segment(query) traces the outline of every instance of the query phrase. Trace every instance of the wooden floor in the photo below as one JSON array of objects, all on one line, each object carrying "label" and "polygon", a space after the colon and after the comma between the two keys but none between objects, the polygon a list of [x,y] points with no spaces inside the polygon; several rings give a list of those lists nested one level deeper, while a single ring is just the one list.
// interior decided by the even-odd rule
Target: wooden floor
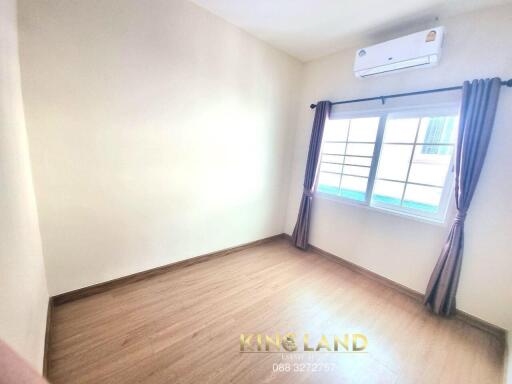
[{"label": "wooden floor", "polygon": [[[49,352],[49,380],[53,383],[355,383],[460,383],[469,384],[502,383],[504,346],[497,337],[455,319],[447,320],[433,316],[413,299],[312,252],[302,252],[292,248],[286,240],[276,241],[169,272],[62,305],[54,307]],[[270,334],[294,332],[299,340],[307,332],[312,340],[318,340],[322,334],[330,337],[347,333],[364,333],[368,339],[367,353],[332,353],[305,352],[293,354],[267,353],[240,353],[240,333]],[[273,372],[273,363],[290,363],[291,373]],[[312,372],[322,367],[334,370],[330,372]]]}]

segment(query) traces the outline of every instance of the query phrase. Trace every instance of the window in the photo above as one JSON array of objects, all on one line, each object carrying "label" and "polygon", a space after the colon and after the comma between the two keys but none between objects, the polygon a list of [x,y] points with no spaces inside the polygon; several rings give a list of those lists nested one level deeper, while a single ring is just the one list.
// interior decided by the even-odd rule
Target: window
[{"label": "window", "polygon": [[325,126],[316,189],[318,193],[349,200],[365,205],[437,221],[444,221],[452,187],[452,162],[458,123],[458,110],[450,108],[389,113],[369,114],[364,116],[333,118],[327,121]]}]

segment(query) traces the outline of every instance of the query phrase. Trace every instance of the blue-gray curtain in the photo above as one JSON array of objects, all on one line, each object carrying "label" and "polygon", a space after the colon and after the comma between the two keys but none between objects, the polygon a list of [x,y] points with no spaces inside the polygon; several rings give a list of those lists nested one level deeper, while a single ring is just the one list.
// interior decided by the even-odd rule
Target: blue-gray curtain
[{"label": "blue-gray curtain", "polygon": [[315,175],[320,152],[325,122],[330,113],[331,105],[330,101],[322,101],[317,104],[315,114],[310,141],[309,149],[303,185],[303,192],[296,224],[292,236],[293,245],[301,249],[306,249],[308,246],[308,239],[312,201],[313,189],[315,179]]},{"label": "blue-gray curtain", "polygon": [[455,162],[456,168],[455,195],[457,210],[457,215],[453,223],[446,242],[429,281],[425,296],[425,305],[437,314],[448,316],[454,313],[456,302],[455,298],[460,274],[463,253],[464,235],[464,221],[477,185],[486,154],[491,135],[502,81],[498,78],[482,80],[475,80],[463,84],[461,111]]}]

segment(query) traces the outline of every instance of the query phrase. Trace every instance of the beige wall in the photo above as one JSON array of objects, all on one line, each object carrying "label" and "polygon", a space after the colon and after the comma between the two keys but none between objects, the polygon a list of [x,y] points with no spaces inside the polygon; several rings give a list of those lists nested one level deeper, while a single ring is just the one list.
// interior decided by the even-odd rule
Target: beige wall
[{"label": "beige wall", "polygon": [[[304,71],[303,88],[293,163],[286,232],[291,233],[296,218],[313,114],[307,106],[312,102],[323,99],[338,100],[462,84],[462,80],[492,76],[512,77],[512,6],[506,6],[439,21],[446,27],[446,37],[442,61],[439,67],[368,79],[357,79],[351,74],[355,48],[306,64]],[[512,222],[512,163],[510,155],[512,146],[512,103],[512,89],[503,88],[495,126],[486,162],[468,217],[466,227],[466,244],[458,297],[458,308],[507,329],[512,329],[512,262],[510,246]],[[447,227],[433,225],[368,209],[316,198],[314,202],[311,236],[312,244],[423,293],[447,233]]]},{"label": "beige wall", "polygon": [[288,168],[291,156],[292,127],[296,114],[294,109],[301,64],[189,2],[178,0],[154,0],[151,5],[139,0],[115,1],[55,1],[21,0],[20,5],[20,47],[24,98],[44,252],[46,260],[50,293],[56,294],[202,254],[282,233],[287,200]]},{"label": "beige wall", "polygon": [[0,337],[37,368],[41,370],[44,345],[44,337],[48,299],[35,200],[33,191],[21,93],[16,24],[16,0],[0,0],[0,308]]}]

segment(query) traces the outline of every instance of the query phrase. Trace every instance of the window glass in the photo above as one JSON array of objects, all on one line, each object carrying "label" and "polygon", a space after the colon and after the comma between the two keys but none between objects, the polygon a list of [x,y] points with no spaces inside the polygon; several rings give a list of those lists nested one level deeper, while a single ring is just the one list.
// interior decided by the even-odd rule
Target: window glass
[{"label": "window glass", "polygon": [[365,201],[366,191],[368,179],[367,178],[351,176],[344,174],[341,181],[341,192],[342,196],[350,198],[361,201]]},{"label": "window glass", "polygon": [[357,156],[364,156],[371,157],[373,154],[374,148],[374,144],[370,144],[352,143],[349,142],[347,145],[346,155]]},{"label": "window glass", "polygon": [[374,190],[373,189],[372,201],[388,204],[396,205],[400,206],[404,190],[405,183],[400,182],[396,182],[384,180],[376,180]]},{"label": "window glass", "polygon": [[364,157],[350,156],[346,156],[345,159],[345,165],[357,165],[370,167],[372,162],[372,157]]},{"label": "window glass", "polygon": [[415,141],[415,137],[417,132],[419,120],[418,118],[400,118],[396,119],[388,119],[386,123],[386,128],[384,138],[384,143],[410,143]]},{"label": "window glass", "polygon": [[368,118],[363,118],[355,119],[351,120],[350,128],[349,141],[354,142],[375,142],[379,121],[379,117],[372,117]]},{"label": "window glass", "polygon": [[417,183],[433,185],[442,187],[443,186],[451,164],[453,150],[453,146],[436,146],[432,150],[426,149],[427,146],[420,145],[416,147],[409,173],[409,181]]},{"label": "window glass", "polygon": [[325,172],[320,172],[318,183],[318,189],[319,191],[331,194],[339,194],[339,189],[341,176],[340,174]]},{"label": "window glass", "polygon": [[439,205],[441,197],[442,188],[423,186],[411,184],[407,184],[403,201],[403,206],[429,212],[437,212]]},{"label": "window glass", "polygon": [[346,141],[348,133],[349,120],[328,120],[324,128],[324,138],[323,138],[325,142],[334,141]]},{"label": "window glass", "polygon": [[378,178],[401,181],[405,181],[406,180],[412,153],[414,145],[398,144],[383,144],[380,157],[378,171]]}]

